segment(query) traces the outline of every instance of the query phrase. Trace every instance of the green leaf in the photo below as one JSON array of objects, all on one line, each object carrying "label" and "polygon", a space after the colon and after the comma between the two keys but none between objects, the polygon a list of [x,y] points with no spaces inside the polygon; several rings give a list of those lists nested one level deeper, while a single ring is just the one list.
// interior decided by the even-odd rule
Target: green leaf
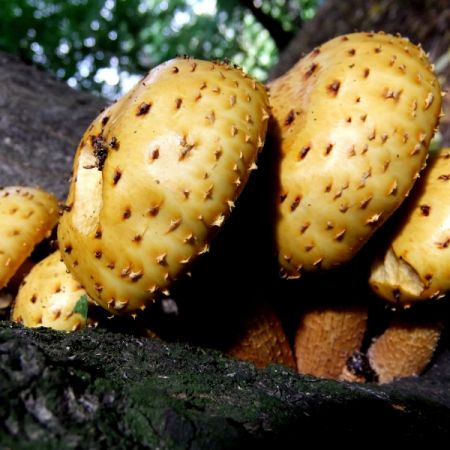
[{"label": "green leaf", "polygon": [[77,302],[74,308],[73,312],[76,313],[80,314],[84,319],[85,320],[87,319],[88,311],[88,300],[87,295],[82,295]]}]

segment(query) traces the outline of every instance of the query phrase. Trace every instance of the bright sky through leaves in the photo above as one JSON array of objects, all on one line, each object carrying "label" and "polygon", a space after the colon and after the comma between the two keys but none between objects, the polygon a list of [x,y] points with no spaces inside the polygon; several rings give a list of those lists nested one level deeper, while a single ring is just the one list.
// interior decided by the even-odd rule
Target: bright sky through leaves
[{"label": "bright sky through leaves", "polygon": [[276,62],[280,40],[273,37],[274,30],[262,25],[260,14],[283,32],[294,33],[305,19],[312,17],[319,0],[200,0],[0,0],[0,49],[16,54],[55,73],[57,77],[66,80],[71,87],[96,91],[110,98],[114,98],[130,88],[144,74],[152,67],[179,54],[185,54],[204,59],[229,59],[260,80],[264,80],[270,67]]}]

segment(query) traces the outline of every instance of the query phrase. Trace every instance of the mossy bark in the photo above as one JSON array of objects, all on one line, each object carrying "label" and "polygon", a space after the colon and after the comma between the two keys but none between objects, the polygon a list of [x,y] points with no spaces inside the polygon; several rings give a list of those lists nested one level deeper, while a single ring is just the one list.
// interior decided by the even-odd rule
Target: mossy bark
[{"label": "mossy bark", "polygon": [[277,445],[312,442],[317,443],[380,442],[401,439],[405,442],[427,442],[431,438],[450,443],[450,355],[444,353],[435,368],[420,379],[410,379],[384,386],[369,384],[363,385],[321,380],[311,377],[298,375],[280,366],[270,366],[262,371],[247,363],[229,359],[217,352],[179,344],[168,344],[155,339],[136,338],[102,330],[89,330],[67,333],[43,329],[27,329],[2,321],[0,328],[0,448],[66,449],[131,448],[248,448],[251,444],[266,448]]}]

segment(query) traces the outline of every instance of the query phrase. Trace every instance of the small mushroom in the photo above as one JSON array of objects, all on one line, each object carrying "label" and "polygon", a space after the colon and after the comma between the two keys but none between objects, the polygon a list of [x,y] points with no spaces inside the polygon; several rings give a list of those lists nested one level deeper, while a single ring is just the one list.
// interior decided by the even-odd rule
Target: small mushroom
[{"label": "small mushroom", "polygon": [[60,253],[56,251],[34,266],[22,284],[15,300],[10,320],[21,323],[27,327],[47,327],[59,330],[71,331],[85,327],[88,322],[88,307],[91,302],[86,292],[79,282],[73,278],[62,261]]},{"label": "small mushroom", "polygon": [[430,153],[428,164],[412,193],[399,214],[400,223],[383,253],[381,253],[373,264],[369,282],[376,294],[394,304],[406,306],[416,302],[443,297],[450,289],[450,204],[447,200],[450,196],[450,148]]},{"label": "small mushroom", "polygon": [[189,272],[190,266],[199,255],[207,252],[213,235],[222,225],[246,182],[264,142],[269,114],[268,96],[263,86],[230,64],[177,57],[153,69],[132,91],[102,113],[87,130],[78,147],[68,201],[71,209],[63,213],[58,231],[60,249],[67,267],[80,281],[94,300],[114,314],[135,314],[152,302],[161,291],[168,292],[174,280]]},{"label": "small mushroom", "polygon": [[[399,214],[400,222],[385,249],[374,262],[369,281],[374,293],[401,308],[414,308],[415,304],[441,298],[450,291],[450,216],[450,206],[446,199],[450,198],[450,148],[431,153],[427,167]],[[424,370],[436,349],[441,331],[440,320],[429,321],[425,324],[409,324],[404,320],[392,325],[373,343],[368,352],[372,366],[378,372],[381,381],[389,381],[398,377],[418,374]]]},{"label": "small mushroom", "polygon": [[[283,276],[289,279],[298,278],[305,272],[329,271],[352,261],[371,236],[401,204],[409,193],[426,161],[429,143],[437,127],[441,104],[441,89],[424,52],[406,39],[382,33],[354,33],[332,39],[301,59],[291,70],[269,84],[273,117],[276,124],[270,141],[278,169],[273,202],[276,212],[274,224],[277,253]],[[296,337],[296,352],[299,369],[319,376],[340,377],[348,357],[359,349],[365,329],[367,308],[350,310],[343,304],[335,309],[311,308],[303,317]],[[331,295],[340,299],[346,299],[348,288],[355,280],[349,276]]]},{"label": "small mushroom", "polygon": [[27,187],[12,186],[0,188],[0,289],[4,288],[30,255],[37,244],[50,236],[51,232],[58,220],[58,200],[49,193],[39,189]]}]

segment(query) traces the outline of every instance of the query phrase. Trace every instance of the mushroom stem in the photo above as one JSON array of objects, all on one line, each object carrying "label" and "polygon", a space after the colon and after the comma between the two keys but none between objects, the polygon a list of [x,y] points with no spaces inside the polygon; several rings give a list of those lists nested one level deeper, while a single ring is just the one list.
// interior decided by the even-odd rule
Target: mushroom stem
[{"label": "mushroom stem", "polygon": [[271,306],[264,305],[257,308],[246,323],[243,331],[239,338],[227,352],[228,355],[238,359],[251,362],[257,367],[261,368],[266,366],[271,363],[284,365],[291,368],[295,368],[295,362],[292,350],[280,319]]},{"label": "mushroom stem", "polygon": [[368,353],[369,363],[378,376],[379,383],[388,383],[398,378],[410,376],[417,376],[426,368],[432,358],[440,337],[442,329],[442,324],[436,320],[431,320],[427,317],[413,320],[409,317],[400,316],[394,319],[385,331],[377,338],[373,342],[369,348]]},{"label": "mushroom stem", "polygon": [[309,374],[324,378],[338,379],[349,357],[356,351],[360,349],[366,328],[368,311],[366,305],[337,305],[339,306],[311,308],[303,315],[295,336],[295,354],[299,373]]},{"label": "mushroom stem", "polygon": [[305,290],[310,292],[311,300],[310,305],[304,311],[297,328],[294,343],[297,366],[298,372],[312,375],[323,378],[340,379],[343,368],[350,356],[361,349],[367,326],[368,314],[368,303],[363,299],[367,299],[367,287],[365,283],[366,262],[363,254],[361,258],[357,258],[350,264],[337,270],[322,274],[317,277],[312,276]]}]

